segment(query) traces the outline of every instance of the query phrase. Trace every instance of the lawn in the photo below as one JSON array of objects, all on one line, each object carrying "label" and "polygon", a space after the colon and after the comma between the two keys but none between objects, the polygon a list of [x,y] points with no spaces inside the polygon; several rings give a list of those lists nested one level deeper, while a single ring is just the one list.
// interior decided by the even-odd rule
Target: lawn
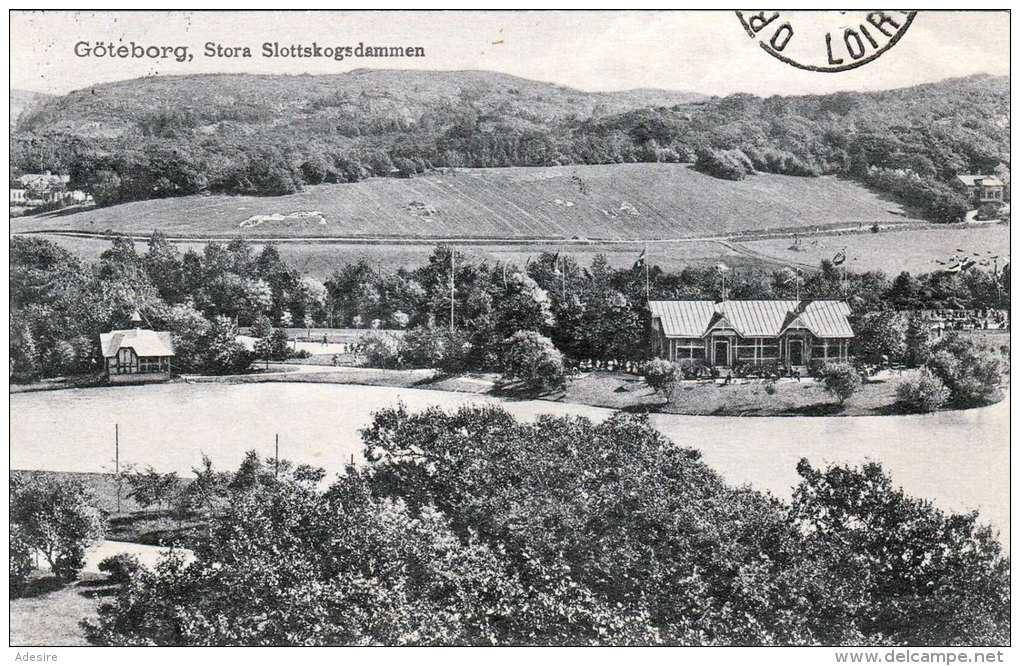
[{"label": "lawn", "polygon": [[554,239],[572,238],[634,240],[704,237],[750,231],[817,228],[879,221],[885,224],[905,221],[907,213],[901,206],[853,182],[832,177],[812,178],[758,174],[738,182],[713,178],[682,164],[624,164],[454,170],[407,179],[377,178],[351,184],[312,186],[297,194],[275,197],[213,195],[142,201],[86,211],[44,214],[11,220],[11,232],[49,230],[108,231],[147,235],[157,228],[174,237],[316,237]]},{"label": "lawn", "polygon": [[641,378],[623,373],[609,372],[593,372],[569,382],[563,394],[550,397],[559,401],[584,404],[636,412],[644,411],[686,415],[740,416],[874,416],[898,413],[896,389],[900,381],[912,377],[916,370],[886,372],[864,381],[860,390],[841,405],[814,379],[795,380],[784,379],[774,383],[775,393],[766,392],[766,381],[756,379],[738,380],[726,385],[722,380],[683,381],[678,384],[667,402],[665,397],[652,391]]},{"label": "lawn", "polygon": [[849,234],[801,239],[798,243],[795,239],[787,238],[743,242],[738,246],[759,254],[763,260],[817,266],[822,259],[830,259],[843,248],[847,248],[848,268],[853,271],[881,270],[891,277],[902,271],[908,271],[915,274],[940,270],[950,263],[950,258],[955,255],[978,256],[988,264],[979,266],[985,270],[992,271],[991,255],[1000,255],[999,268],[1003,268],[1010,251],[1010,228],[1008,224],[993,224],[980,226],[949,225],[937,228],[902,230],[884,230],[879,233]]},{"label": "lawn", "polygon": [[9,645],[14,646],[88,646],[79,623],[83,620],[96,618],[98,607],[104,598],[113,595],[116,588],[107,583],[105,575],[85,573],[80,580],[69,585],[64,585],[48,572],[37,571],[33,574],[28,591],[19,598],[11,599],[9,603],[10,621]]}]

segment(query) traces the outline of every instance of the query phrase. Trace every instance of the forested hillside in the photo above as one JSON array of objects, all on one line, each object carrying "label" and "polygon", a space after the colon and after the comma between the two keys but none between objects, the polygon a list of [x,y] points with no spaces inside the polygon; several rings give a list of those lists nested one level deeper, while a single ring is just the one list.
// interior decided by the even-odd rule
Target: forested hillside
[{"label": "forested hillside", "polygon": [[10,126],[13,129],[22,115],[36,109],[46,102],[51,96],[44,93],[15,89],[11,89],[9,93],[10,112],[9,116]]},{"label": "forested hillside", "polygon": [[977,76],[884,92],[760,98],[740,93],[720,99],[667,91],[589,93],[489,72],[360,71],[328,76],[209,75],[147,78],[98,86],[58,98],[22,118],[12,142],[15,169],[26,171],[46,169],[72,173],[73,184],[93,192],[99,205],[208,191],[270,195],[293,193],[306,184],[355,181],[374,176],[409,176],[437,167],[537,166],[634,162],[693,162],[715,176],[738,179],[754,170],[800,176],[846,174],[910,203],[932,219],[950,221],[961,218],[966,203],[948,187],[953,175],[971,172],[1009,174],[1009,78]]}]

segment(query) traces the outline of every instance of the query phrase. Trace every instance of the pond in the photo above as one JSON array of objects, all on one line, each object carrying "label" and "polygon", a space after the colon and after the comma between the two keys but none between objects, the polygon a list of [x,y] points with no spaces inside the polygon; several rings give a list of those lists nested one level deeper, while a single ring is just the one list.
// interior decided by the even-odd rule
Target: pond
[{"label": "pond", "polygon": [[[463,404],[500,402],[494,397],[405,388],[289,383],[241,384],[174,384],[61,390],[11,395],[10,459],[12,468],[81,472],[113,471],[115,423],[119,425],[121,461],[188,475],[205,452],[219,469],[235,469],[246,450],[254,449],[264,456],[273,455],[275,434],[280,434],[280,457],[325,468],[331,474],[341,472],[348,461],[362,457],[358,429],[368,424],[374,411],[403,401],[412,411],[436,405],[449,409]],[[706,462],[732,483],[745,483],[788,500],[798,479],[795,466],[802,456],[813,464],[881,462],[898,486],[915,496],[930,499],[946,511],[980,510],[982,520],[999,530],[1004,544],[1009,540],[1009,399],[983,409],[915,416],[777,418],[653,415],[652,423],[676,443],[700,449]],[[509,401],[502,404],[517,417],[530,419],[541,413],[584,415],[600,421],[613,413],[607,409],[542,401]]]}]

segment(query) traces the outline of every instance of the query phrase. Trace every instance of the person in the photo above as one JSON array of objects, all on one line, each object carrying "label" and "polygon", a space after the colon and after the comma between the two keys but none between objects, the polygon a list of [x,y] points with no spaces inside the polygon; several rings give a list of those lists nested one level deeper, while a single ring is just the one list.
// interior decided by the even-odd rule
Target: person
[{"label": "person", "polygon": [[332,357],[332,365],[337,367],[340,366],[340,358],[339,354],[334,354]]},{"label": "person", "polygon": [[324,345],[324,347],[327,343],[327,335],[324,333],[322,337],[322,345]]}]

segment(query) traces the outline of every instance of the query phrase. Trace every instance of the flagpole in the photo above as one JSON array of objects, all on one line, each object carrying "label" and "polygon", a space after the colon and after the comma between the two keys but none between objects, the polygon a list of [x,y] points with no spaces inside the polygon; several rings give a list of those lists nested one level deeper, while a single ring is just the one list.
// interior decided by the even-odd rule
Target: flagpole
[{"label": "flagpole", "polygon": [[650,288],[649,269],[649,265],[647,257],[647,246],[645,246],[645,258],[644,263],[646,282],[646,302],[650,297]]},{"label": "flagpole", "polygon": [[454,332],[455,304],[455,250],[451,245],[450,256],[451,275],[450,278],[450,296],[451,300],[450,309],[450,330],[451,336]]}]

